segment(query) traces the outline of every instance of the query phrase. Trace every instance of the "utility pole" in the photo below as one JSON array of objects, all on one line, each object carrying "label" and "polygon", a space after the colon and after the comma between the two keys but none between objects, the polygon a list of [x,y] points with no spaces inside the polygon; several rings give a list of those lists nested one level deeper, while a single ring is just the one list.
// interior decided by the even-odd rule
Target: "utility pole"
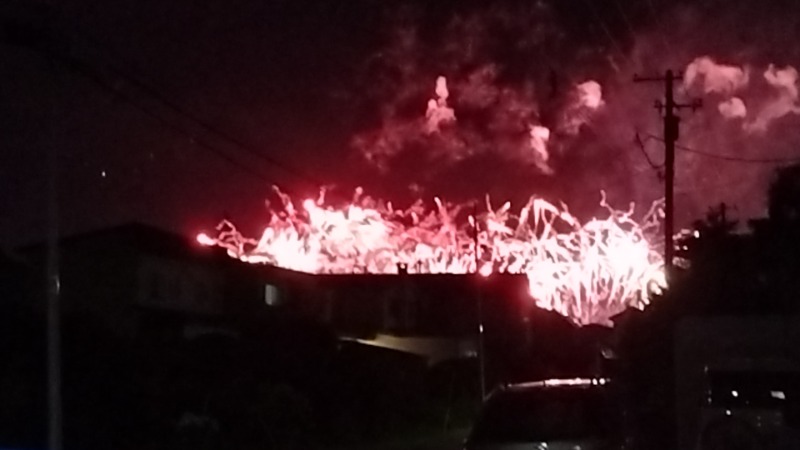
[{"label": "utility pole", "polygon": [[57,134],[61,111],[60,102],[61,81],[55,62],[57,56],[48,50],[48,60],[54,81],[52,116],[54,123],[50,124],[50,141],[48,145],[47,165],[48,189],[48,222],[46,268],[47,296],[47,358],[48,400],[48,450],[63,450],[62,378],[61,373],[61,297],[59,251],[59,236],[58,163],[58,145],[60,145]]},{"label": "utility pole", "polygon": [[672,70],[667,70],[665,76],[645,77],[634,76],[634,82],[664,82],[665,88],[665,99],[663,103],[659,99],[655,104],[656,109],[663,113],[664,120],[663,125],[663,139],[665,146],[665,203],[664,236],[664,252],[665,276],[668,282],[673,274],[675,249],[674,242],[674,187],[675,165],[675,144],[679,137],[679,126],[680,118],[676,114],[676,110],[684,108],[690,108],[694,110],[702,106],[701,101],[697,100],[687,104],[676,103],[674,99],[674,82],[682,79],[682,75],[675,75]]},{"label": "utility pole", "polygon": [[41,53],[46,59],[53,76],[53,93],[49,131],[49,137],[44,175],[47,177],[47,196],[46,213],[47,233],[45,258],[46,330],[47,408],[48,413],[47,432],[48,450],[63,450],[63,433],[61,367],[61,328],[59,240],[58,169],[58,153],[57,124],[60,119],[60,97],[61,83],[55,61],[69,53],[69,41],[58,34],[51,25],[54,12],[48,9],[41,24],[13,17],[0,17],[0,45],[8,44],[25,48]]},{"label": "utility pole", "polygon": [[46,258],[47,320],[47,382],[48,414],[48,450],[61,450],[63,445],[62,422],[61,362],[60,272],[58,243],[59,237],[58,184],[58,155],[56,138],[52,138],[49,144],[47,160],[48,171],[48,225]]}]

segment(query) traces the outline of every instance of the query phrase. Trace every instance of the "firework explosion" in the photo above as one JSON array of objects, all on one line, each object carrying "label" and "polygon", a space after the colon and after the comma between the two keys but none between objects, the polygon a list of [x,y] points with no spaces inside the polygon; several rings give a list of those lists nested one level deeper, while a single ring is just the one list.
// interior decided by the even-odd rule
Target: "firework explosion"
[{"label": "firework explosion", "polygon": [[[411,273],[479,273],[487,277],[494,272],[526,274],[536,306],[558,312],[579,324],[610,324],[610,318],[630,307],[644,307],[651,293],[665,286],[658,237],[662,205],[657,201],[638,223],[633,217],[633,205],[624,211],[612,208],[602,194],[601,204],[607,217],[581,223],[563,204],[559,206],[534,196],[514,215],[508,202],[496,210],[487,199],[481,214],[476,207],[465,216],[465,205],[449,205],[436,198],[436,207],[428,210],[421,201],[406,209],[394,209],[392,205],[363,196],[360,188],[351,203],[339,208],[325,205],[324,191],[318,200],[306,200],[298,210],[287,195],[277,191],[283,209],[272,212],[270,221],[259,240],[243,237],[230,221],[220,224],[218,237],[197,236],[200,243],[225,247],[231,256],[250,263],[261,263],[304,272],[344,274],[361,273],[396,274],[398,265],[405,265]],[[736,94],[748,85],[750,69],[719,64],[707,56],[690,62],[685,79],[685,89],[717,94],[719,114],[728,120],[749,120],[743,126],[753,132],[763,132],[772,120],[800,111],[797,105],[797,72],[792,68],[777,69],[771,65],[763,74],[764,81],[781,94],[753,113]],[[437,77],[433,97],[429,99],[424,117],[382,135],[394,136],[385,142],[399,142],[413,135],[443,138],[460,145],[443,147],[450,157],[461,158],[469,144],[453,137],[458,119],[445,76]],[[605,103],[600,84],[592,79],[573,86],[571,99],[555,128],[562,139],[579,134],[580,130]],[[551,131],[531,113],[516,118],[528,137],[515,141],[515,158],[528,162],[544,174],[550,175]],[[376,140],[370,148],[385,152],[390,149]]]},{"label": "firework explosion", "polygon": [[495,210],[488,199],[480,214],[476,206],[449,205],[435,198],[436,208],[427,211],[421,201],[403,210],[365,196],[359,189],[350,203],[342,207],[325,206],[324,191],[319,200],[305,200],[300,208],[296,208],[288,196],[278,191],[283,209],[274,212],[260,239],[245,238],[228,220],[219,224],[217,237],[200,234],[197,241],[205,245],[217,245],[226,249],[231,256],[249,263],[261,263],[311,273],[351,274],[356,273],[391,274],[398,272],[398,265],[405,265],[410,273],[479,273],[487,277],[494,272],[527,274],[531,295],[537,306],[556,311],[580,324],[609,323],[609,319],[627,308],[645,306],[650,292],[663,286],[662,259],[656,250],[655,237],[659,228],[660,203],[654,204],[639,223],[633,219],[633,205],[625,211],[612,208],[602,195],[601,203],[607,217],[580,223],[564,205],[558,207],[542,199],[533,197],[514,215],[508,202]]},{"label": "firework explosion", "polygon": [[[611,324],[610,318],[630,307],[644,307],[653,291],[663,287],[662,259],[658,250],[657,239],[662,212],[660,202],[655,202],[638,223],[633,217],[634,206],[621,210],[610,207],[602,190],[600,204],[606,216],[581,223],[564,204],[557,206],[541,198],[531,197],[516,215],[508,202],[498,208],[493,207],[488,197],[483,207],[448,204],[435,197],[435,208],[429,209],[420,200],[407,209],[395,209],[391,203],[373,200],[359,188],[351,202],[341,207],[326,205],[324,189],[316,201],[308,199],[297,209],[289,196],[276,189],[282,208],[271,212],[271,219],[259,239],[246,238],[230,221],[221,222],[216,238],[201,233],[197,238],[201,244],[222,246],[233,257],[249,263],[260,263],[310,273],[354,274],[394,274],[402,264],[411,273],[477,273],[487,277],[496,272],[525,274],[529,281],[529,291],[537,306],[558,312],[578,324]],[[404,128],[405,134],[443,135],[453,128],[458,119],[448,100],[450,96],[446,77],[436,78],[434,97],[428,101],[424,118]],[[575,135],[592,114],[603,105],[601,85],[590,79],[575,86],[573,103],[567,108],[561,128],[562,134]],[[544,173],[552,173],[548,163],[551,131],[532,116],[526,118],[527,139],[517,141],[518,153]]]},{"label": "firework explosion", "polygon": [[[217,236],[199,235],[201,244],[221,246],[237,259],[311,273],[397,273],[399,265],[405,265],[411,273],[478,273],[487,277],[496,272],[526,274],[535,305],[558,312],[579,324],[610,324],[610,318],[630,307],[644,307],[652,293],[664,287],[660,238],[661,202],[635,220],[632,202],[628,210],[612,208],[602,193],[603,217],[582,222],[564,206],[532,196],[522,208],[512,211],[510,203],[495,209],[487,199],[483,207],[447,204],[436,198],[432,209],[419,202],[406,209],[395,209],[391,203],[373,200],[358,190],[353,201],[341,206],[327,205],[323,195],[296,208],[289,196],[277,191],[283,207],[274,212],[260,239],[244,237],[230,221],[219,225]],[[457,55],[449,66],[461,68],[456,75],[436,77],[425,108],[411,109],[404,107],[419,101],[420,77],[431,77],[417,60],[424,47],[413,32],[399,34],[397,51],[385,59],[402,80],[376,89],[394,98],[384,99],[380,127],[357,134],[352,143],[364,159],[384,174],[411,175],[410,186],[430,186],[433,179],[450,183],[453,177],[442,175],[441,170],[455,169],[456,180],[474,180],[472,174],[461,173],[466,160],[504,161],[509,169],[531,173],[534,185],[570,176],[577,155],[596,161],[588,178],[630,198],[653,198],[654,189],[635,190],[631,167],[645,163],[618,152],[622,145],[604,145],[629,139],[635,129],[651,127],[649,121],[629,116],[643,100],[610,82],[609,96],[599,81],[572,76],[564,87],[553,82],[548,90],[525,81],[510,82],[501,65],[486,61],[473,44],[461,49],[460,42],[480,42],[486,31],[468,19],[443,34],[442,55]],[[784,118],[800,114],[797,71],[791,66],[729,65],[708,56],[683,58],[684,75],[680,94],[704,99],[710,107],[702,126],[687,122],[687,142],[694,147],[706,147],[711,130],[725,129],[723,136],[761,137]],[[510,171],[479,168],[480,176],[501,177],[507,183]],[[618,76],[629,79],[636,64],[626,68],[612,62]],[[709,178],[695,176],[699,163],[685,169],[691,181]],[[586,140],[586,129],[595,129],[594,139]],[[452,33],[476,39],[448,39]],[[496,186],[503,183],[496,181],[479,185]],[[407,164],[411,171],[397,170]]]}]

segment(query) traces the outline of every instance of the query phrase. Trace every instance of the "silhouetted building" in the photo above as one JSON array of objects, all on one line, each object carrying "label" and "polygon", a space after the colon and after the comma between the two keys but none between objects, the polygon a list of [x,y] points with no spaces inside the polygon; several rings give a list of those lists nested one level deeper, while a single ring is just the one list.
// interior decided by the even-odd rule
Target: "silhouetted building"
[{"label": "silhouetted building", "polygon": [[317,275],[292,293],[289,306],[300,314],[315,318],[330,325],[342,335],[370,344],[419,354],[426,357],[431,364],[444,359],[474,356],[477,352],[478,323],[482,322],[487,332],[493,332],[493,336],[512,334],[519,340],[524,336],[525,317],[532,306],[532,300],[527,294],[527,278],[519,275],[497,274],[487,278],[475,275],[433,274],[357,275]]},{"label": "silhouetted building", "polygon": [[[140,224],[130,224],[62,239],[59,247],[61,302],[64,314],[92,320],[120,336],[165,339],[186,339],[209,333],[235,333],[244,326],[258,328],[262,317],[310,320],[331,328],[340,338],[419,355],[431,364],[450,359],[473,357],[478,353],[477,337],[480,323],[485,331],[487,350],[495,359],[524,360],[524,353],[532,343],[550,342],[556,336],[568,336],[571,325],[559,315],[538,310],[529,294],[527,278],[523,275],[497,273],[486,277],[473,274],[421,274],[379,275],[361,274],[313,275],[268,266],[247,264],[231,258],[221,249],[199,245],[194,240]],[[43,274],[44,246],[34,246],[24,251]]]},{"label": "silhouetted building", "polygon": [[[220,250],[193,244],[190,240],[146,225],[130,224],[65,238],[60,241],[58,251],[62,313],[69,316],[80,316],[120,335],[134,337],[146,335],[173,338],[182,335],[186,337],[219,328],[226,318],[248,317],[262,309],[263,285],[259,271],[232,260]],[[43,245],[23,249],[44,282],[45,250]]]},{"label": "silhouetted building", "polygon": [[0,307],[5,306],[19,305],[25,302],[27,299],[30,281],[30,267],[25,263],[24,259],[10,252],[0,250]]}]

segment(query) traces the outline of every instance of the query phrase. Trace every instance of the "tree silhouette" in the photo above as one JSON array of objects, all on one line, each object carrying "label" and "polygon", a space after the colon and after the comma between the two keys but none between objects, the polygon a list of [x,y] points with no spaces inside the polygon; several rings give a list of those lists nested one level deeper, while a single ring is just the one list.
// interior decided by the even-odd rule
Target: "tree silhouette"
[{"label": "tree silhouette", "polygon": [[768,194],[768,209],[770,222],[776,225],[786,226],[797,225],[800,221],[800,164],[796,164],[776,170],[776,176],[769,189]]}]

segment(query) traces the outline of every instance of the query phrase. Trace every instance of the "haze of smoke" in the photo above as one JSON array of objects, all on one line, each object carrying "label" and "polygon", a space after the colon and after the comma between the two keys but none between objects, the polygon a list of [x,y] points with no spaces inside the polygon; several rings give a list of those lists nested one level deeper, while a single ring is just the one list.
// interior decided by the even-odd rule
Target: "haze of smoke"
[{"label": "haze of smoke", "polygon": [[[415,118],[400,120],[393,118],[384,119],[381,129],[370,137],[362,134],[355,142],[367,158],[383,169],[387,169],[388,160],[421,142],[428,146],[432,155],[445,156],[447,161],[457,162],[480,152],[494,152],[500,158],[534,165],[542,174],[553,174],[553,169],[546,163],[550,156],[547,147],[551,137],[551,130],[542,124],[539,116],[537,102],[530,93],[509,88],[498,88],[494,86],[496,73],[488,68],[482,68],[462,79],[457,79],[454,84],[459,95],[455,100],[460,112],[464,112],[468,116],[488,116],[486,122],[476,125],[474,120],[465,126],[484,128],[476,133],[474,129],[460,130],[456,118],[458,113],[447,101],[449,94],[446,78],[440,75],[437,79],[436,97],[428,100],[424,123]],[[552,127],[564,137],[578,135],[581,126],[590,121],[593,112],[603,105],[601,85],[591,80],[580,84],[571,92],[561,120]],[[530,137],[527,143],[519,137],[526,126]],[[438,140],[428,138],[435,134]]]},{"label": "haze of smoke", "polygon": [[589,80],[575,86],[561,122],[558,128],[564,133],[573,136],[578,134],[581,127],[589,122],[595,111],[604,105],[602,90],[602,86],[597,81]]},{"label": "haze of smoke", "polygon": [[[710,57],[704,56],[695,59],[687,66],[684,78],[684,85],[688,91],[704,94],[717,94],[708,100],[717,101],[717,108],[721,115],[729,119],[749,119],[742,123],[743,129],[750,133],[764,133],[772,122],[787,115],[800,113],[800,104],[798,104],[798,72],[792,65],[779,69],[772,63],[763,73],[763,80],[770,88],[769,92],[746,92],[752,83],[749,74],[752,69],[748,65],[744,67],[720,64]],[[759,103],[759,108],[748,110],[742,98],[733,94],[752,96],[754,103]]]},{"label": "haze of smoke", "polygon": [[728,99],[719,103],[718,108],[720,114],[729,119],[744,118],[747,114],[747,109],[744,103],[740,98],[736,97],[732,97]]},{"label": "haze of smoke", "polygon": [[530,146],[536,155],[534,159],[535,163],[541,172],[549,175],[553,173],[553,169],[547,164],[549,158],[549,154],[547,149],[547,145],[550,138],[550,130],[545,127],[537,125],[530,125]]},{"label": "haze of smoke", "polygon": [[[438,39],[423,42],[412,23],[402,31],[383,54],[381,74],[391,74],[374,87],[381,101],[379,126],[358,135],[353,143],[365,157],[389,174],[400,156],[417,152],[425,157],[415,161],[420,173],[441,174],[449,167],[484,156],[517,163],[514,170],[530,170],[531,181],[519,190],[534,190],[544,176],[557,181],[562,199],[572,204],[589,194],[594,187],[608,189],[611,198],[625,198],[646,203],[663,195],[663,183],[633,143],[635,132],[661,135],[661,117],[651,108],[652,100],[663,99],[663,85],[633,85],[632,74],[660,74],[668,68],[684,72],[683,89],[675,90],[678,101],[703,98],[705,107],[694,113],[682,111],[680,146],[711,153],[748,159],[797,157],[800,136],[790,122],[800,111],[796,69],[800,54],[790,37],[800,24],[800,14],[761,15],[763,4],[742,2],[731,8],[714,8],[715,0],[705,0],[701,6],[658,4],[659,24],[638,21],[625,42],[598,46],[606,37],[597,32],[591,41],[564,43],[562,24],[548,13],[546,4],[530,14],[513,14],[500,8],[457,16],[442,29]],[[775,166],[747,164],[679,152],[677,174],[678,218],[684,225],[702,216],[710,205],[723,201],[738,207],[741,218],[761,215],[763,194]],[[518,45],[498,53],[491,26],[501,23],[516,33]],[[432,115],[424,115],[427,99],[433,100],[438,108],[451,108],[454,120],[436,121],[435,132],[425,132]],[[448,95],[444,105],[432,90],[432,81],[441,75],[447,78]],[[644,149],[655,163],[663,160],[663,146],[656,140],[648,140]],[[508,182],[503,173],[496,173],[474,183],[479,188]],[[611,47],[623,47],[625,54],[608,54]],[[562,44],[558,53],[548,51],[555,41]],[[526,27],[516,26],[527,19]]]},{"label": "haze of smoke", "polygon": [[794,67],[788,66],[782,69],[778,69],[771,63],[763,75],[766,81],[775,91],[766,101],[763,105],[757,116],[750,122],[746,124],[745,129],[749,131],[762,133],[766,131],[770,123],[789,114],[800,114],[800,105],[798,102],[798,72]]},{"label": "haze of smoke", "polygon": [[[405,155],[418,155],[417,161],[428,172],[444,171],[457,164],[475,157],[491,157],[529,170],[531,174],[550,175],[556,173],[550,162],[553,152],[562,150],[570,139],[578,134],[582,126],[591,120],[592,114],[603,105],[602,88],[597,81],[585,81],[570,88],[546,87],[529,76],[513,78],[511,65],[531,66],[535,64],[514,62],[501,64],[488,48],[493,46],[487,23],[493,21],[505,27],[515,27],[514,22],[520,19],[501,9],[494,9],[488,16],[479,14],[455,17],[442,30],[437,45],[422,42],[414,26],[405,25],[394,33],[388,50],[382,53],[382,69],[377,74],[389,73],[392,81],[384,87],[379,127],[359,133],[353,140],[353,144],[365,159],[384,172],[390,172]],[[541,43],[534,30],[546,24],[524,28],[532,32],[512,45],[532,48]],[[543,101],[551,103],[549,117],[544,117],[540,110]],[[430,92],[431,80],[438,76],[434,97]],[[435,75],[431,72],[445,59],[444,69]],[[423,98],[427,98],[427,108],[422,118],[420,106],[426,104]],[[421,61],[435,61],[427,68]],[[541,9],[536,9],[530,15],[542,14]]]},{"label": "haze of smoke", "polygon": [[[679,144],[683,147],[723,156],[727,159],[709,157],[678,150],[676,170],[677,213],[684,225],[704,216],[708,207],[723,202],[729,204],[744,226],[747,219],[765,214],[764,194],[778,164],[751,163],[745,161],[790,159],[800,157],[800,135],[796,126],[797,84],[789,67],[798,67],[800,52],[792,41],[800,21],[798,14],[800,4],[776,5],[744,1],[731,4],[705,0],[698,5],[676,7],[665,13],[661,28],[642,29],[636,41],[636,51],[633,55],[639,73],[661,73],[668,68],[679,70],[684,67],[684,89],[675,91],[679,101],[687,102],[694,98],[703,99],[704,107],[695,112],[681,111],[681,129]],[[650,182],[651,189],[656,194],[662,185]],[[658,159],[663,149],[654,144],[654,154]],[[660,123],[648,132],[661,135]],[[655,99],[664,95],[654,89]],[[665,44],[663,36],[671,37]],[[658,58],[647,57],[657,54]]]},{"label": "haze of smoke", "polygon": [[684,79],[685,87],[690,88],[697,83],[701,86],[704,93],[717,93],[725,95],[730,95],[744,87],[749,83],[749,74],[747,70],[740,67],[730,65],[718,64],[713,58],[705,56],[694,59],[686,68]]},{"label": "haze of smoke", "polygon": [[442,124],[450,124],[456,121],[454,110],[447,105],[447,99],[449,95],[446,78],[440,75],[436,81],[436,87],[435,91],[437,98],[429,100],[426,115],[426,132],[429,134],[440,131]]}]

